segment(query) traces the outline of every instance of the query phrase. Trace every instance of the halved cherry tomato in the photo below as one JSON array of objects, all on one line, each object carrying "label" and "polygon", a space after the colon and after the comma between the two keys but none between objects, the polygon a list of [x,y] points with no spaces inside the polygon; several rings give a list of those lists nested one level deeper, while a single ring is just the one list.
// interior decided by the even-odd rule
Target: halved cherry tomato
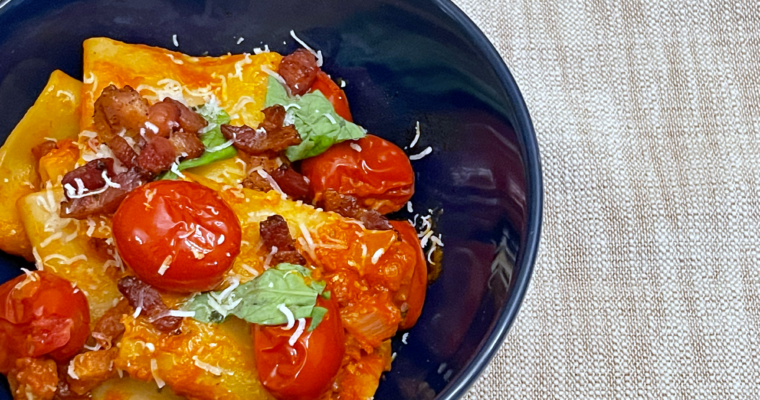
[{"label": "halved cherry tomato", "polygon": [[332,104],[336,113],[346,120],[352,122],[352,117],[347,99],[343,90],[324,72],[320,70],[317,75],[317,77],[309,91],[312,92],[319,89]]},{"label": "halved cherry tomato", "polygon": [[414,173],[410,162],[405,153],[395,144],[373,135],[368,135],[363,138],[353,141],[336,144],[320,155],[304,160],[302,164],[302,172],[309,180],[315,197],[315,201],[319,201],[323,193],[329,189],[356,197],[362,206],[372,209],[384,214],[399,210],[410,199],[414,192]]},{"label": "halved cherry tomato", "polygon": [[120,206],[113,218],[113,230],[116,244],[123,261],[133,269],[139,278],[155,287],[169,291],[182,292],[209,291],[218,285],[240,251],[241,235],[240,223],[234,213],[215,191],[197,183],[182,181],[156,181],[143,186],[130,193]]},{"label": "halved cherry tomato", "polygon": [[401,240],[407,243],[415,249],[416,255],[416,261],[412,281],[408,289],[407,297],[405,302],[406,306],[401,306],[402,312],[406,309],[404,317],[402,321],[399,325],[399,329],[409,329],[414,325],[420,316],[426,295],[427,285],[427,265],[424,253],[421,247],[417,233],[414,227],[406,221],[395,221],[393,220],[389,222],[399,234]]},{"label": "halved cherry tomato", "polygon": [[0,286],[0,372],[6,374],[15,364],[16,359],[24,357],[37,357],[48,355],[58,361],[63,362],[78,352],[85,343],[89,335],[90,314],[86,297],[67,280],[48,272],[35,271],[17,277]]},{"label": "halved cherry tomato", "polygon": [[340,367],[345,350],[343,327],[335,300],[325,300],[320,295],[316,305],[327,308],[328,312],[315,330],[308,332],[311,320],[306,323],[306,328],[292,347],[288,342],[298,327],[298,321],[293,328],[285,331],[282,326],[269,326],[255,325],[252,330],[257,368],[260,380],[268,391],[275,397],[282,400],[314,400],[327,389],[333,381]]}]

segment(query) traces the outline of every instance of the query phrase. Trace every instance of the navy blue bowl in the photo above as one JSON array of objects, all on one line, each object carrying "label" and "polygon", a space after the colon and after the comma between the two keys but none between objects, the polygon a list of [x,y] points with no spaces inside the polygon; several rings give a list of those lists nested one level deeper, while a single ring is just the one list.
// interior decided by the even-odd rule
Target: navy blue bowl
[{"label": "navy blue bowl", "polygon": [[[431,145],[434,153],[413,163],[417,176],[414,212],[443,209],[437,224],[445,245],[442,273],[430,286],[422,318],[406,337],[396,337],[393,347],[397,354],[392,371],[385,375],[375,399],[455,399],[464,395],[500,347],[515,317],[528,286],[539,243],[542,209],[541,171],[535,134],[522,96],[502,59],[478,28],[448,0],[285,0],[253,2],[246,0],[131,0],[127,1],[105,0],[0,0],[0,137],[5,138],[35,100],[53,69],[61,69],[72,76],[81,77],[82,41],[94,35],[174,49],[171,36],[177,35],[180,51],[193,55],[249,52],[264,43],[277,52],[288,53],[298,47],[289,34],[290,29],[325,54],[325,71],[348,82],[346,90],[355,119],[370,131],[403,147],[411,142],[417,120],[422,128],[421,140],[408,154],[416,153]],[[25,261],[2,254],[0,258],[0,282],[17,275]],[[0,398],[10,398],[7,388],[0,391]],[[403,212],[397,218],[412,217]]]}]

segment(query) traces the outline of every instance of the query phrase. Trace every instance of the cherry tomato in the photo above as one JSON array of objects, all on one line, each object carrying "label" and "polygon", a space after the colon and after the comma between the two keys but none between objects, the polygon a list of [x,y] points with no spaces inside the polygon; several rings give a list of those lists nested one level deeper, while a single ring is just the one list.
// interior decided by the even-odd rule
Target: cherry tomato
[{"label": "cherry tomato", "polygon": [[352,122],[352,118],[347,99],[343,90],[324,72],[320,70],[317,75],[316,79],[310,89],[310,93],[318,89],[332,104],[336,113],[346,120]]},{"label": "cherry tomato", "polygon": [[[320,155],[304,160],[302,164],[302,173],[310,180],[310,184],[315,195],[315,201],[318,201],[326,190],[331,189],[341,193],[355,196],[364,207],[376,210],[384,214],[399,210],[410,199],[414,192],[414,174],[410,161],[402,150],[392,143],[374,135],[368,135],[358,140],[336,144]],[[350,144],[358,145],[360,148],[353,148]]]},{"label": "cherry tomato", "polygon": [[293,328],[285,331],[282,326],[269,326],[255,325],[252,330],[257,367],[260,380],[268,391],[277,398],[283,400],[312,400],[318,398],[332,383],[340,367],[345,349],[343,327],[335,300],[325,300],[320,296],[317,302],[318,306],[325,307],[328,311],[315,331],[307,332],[312,320],[307,322],[305,331],[291,347],[288,342],[298,326],[297,322]]},{"label": "cherry tomato", "polygon": [[89,335],[90,316],[87,299],[82,292],[74,288],[70,282],[51,273],[42,271],[34,271],[26,275],[22,275],[11,280],[0,286],[0,372],[6,374],[15,364],[16,358],[37,357],[48,355],[57,361],[64,362],[79,351],[85,343]]},{"label": "cherry tomato", "polygon": [[234,213],[215,191],[197,183],[182,181],[158,181],[144,185],[130,193],[120,206],[113,218],[114,237],[122,260],[131,267],[139,278],[157,288],[177,292],[194,292],[214,289],[222,280],[225,272],[230,269],[235,258],[240,251],[241,235],[240,223]]},{"label": "cherry tomato", "polygon": [[402,312],[406,309],[404,317],[398,328],[403,329],[409,329],[415,324],[421,313],[423,304],[425,300],[427,287],[427,265],[424,253],[421,247],[415,228],[406,221],[389,221],[394,229],[399,233],[401,240],[407,243],[415,249],[416,255],[416,260],[411,284],[409,285],[407,297],[405,302],[406,306],[402,306]]}]

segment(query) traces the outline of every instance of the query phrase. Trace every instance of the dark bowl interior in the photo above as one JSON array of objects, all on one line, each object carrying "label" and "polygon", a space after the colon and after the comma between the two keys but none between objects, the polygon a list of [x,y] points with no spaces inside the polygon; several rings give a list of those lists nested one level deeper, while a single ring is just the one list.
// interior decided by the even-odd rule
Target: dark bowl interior
[{"label": "dark bowl interior", "polygon": [[[81,77],[81,41],[94,35],[174,49],[172,35],[177,34],[180,51],[193,55],[248,52],[265,42],[275,51],[287,53],[298,47],[289,34],[290,29],[325,54],[325,71],[348,82],[346,90],[356,120],[367,129],[404,147],[413,140],[415,121],[421,122],[422,135],[418,145],[407,151],[412,155],[431,145],[434,153],[413,164],[417,174],[417,191],[413,199],[416,212],[442,208],[438,224],[445,246],[442,274],[429,288],[427,303],[419,323],[410,331],[405,345],[399,336],[394,341],[395,363],[381,383],[375,399],[453,399],[463,395],[499,348],[518,310],[529,281],[538,246],[542,200],[541,172],[535,135],[523,100],[503,61],[485,37],[463,13],[447,0],[332,0],[251,2],[247,0],[129,0],[82,0],[76,1],[0,0],[0,137],[4,140],[44,86],[50,72],[58,68],[75,77]],[[0,253],[0,282],[17,275],[26,262]],[[0,398],[10,398],[7,389],[0,391]],[[412,218],[407,212],[401,212],[397,218]]]}]

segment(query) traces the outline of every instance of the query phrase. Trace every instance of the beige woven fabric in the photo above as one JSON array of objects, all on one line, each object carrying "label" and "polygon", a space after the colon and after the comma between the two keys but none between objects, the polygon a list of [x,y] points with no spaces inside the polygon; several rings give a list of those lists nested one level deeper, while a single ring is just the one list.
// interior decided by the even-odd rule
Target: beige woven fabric
[{"label": "beige woven fabric", "polygon": [[760,399],[760,265],[758,256],[760,215],[760,5],[757,0],[691,1],[659,1],[459,0],[455,1],[491,39],[511,69],[530,109],[541,147],[546,197],[541,255],[520,315],[496,358],[466,399],[544,399],[692,398]]}]

